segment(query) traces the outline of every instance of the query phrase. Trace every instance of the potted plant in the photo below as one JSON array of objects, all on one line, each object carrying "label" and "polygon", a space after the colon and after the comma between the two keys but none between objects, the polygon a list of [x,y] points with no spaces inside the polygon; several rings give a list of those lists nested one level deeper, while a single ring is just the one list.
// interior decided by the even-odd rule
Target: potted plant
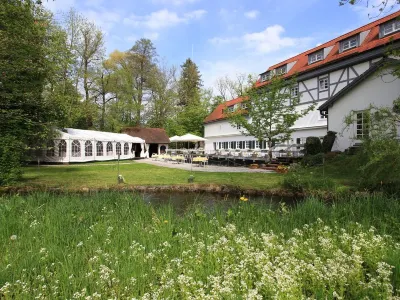
[{"label": "potted plant", "polygon": [[285,174],[286,173],[288,172],[289,168],[288,166],[282,165],[278,165],[276,171],[276,172]]},{"label": "potted plant", "polygon": [[249,168],[252,169],[257,169],[258,168],[258,164],[250,164]]}]

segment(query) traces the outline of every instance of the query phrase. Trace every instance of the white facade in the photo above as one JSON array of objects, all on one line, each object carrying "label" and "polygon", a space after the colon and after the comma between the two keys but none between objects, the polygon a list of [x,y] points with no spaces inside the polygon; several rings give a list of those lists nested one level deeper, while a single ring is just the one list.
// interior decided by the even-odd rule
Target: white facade
[{"label": "white facade", "polygon": [[[380,58],[357,63],[303,80],[299,80],[298,85],[298,89],[300,97],[300,102],[296,109],[300,111],[307,108],[312,104],[316,105],[315,109],[303,117],[296,121],[291,139],[288,143],[295,144],[303,144],[308,136],[316,136],[322,138],[327,132],[327,118],[321,115],[318,107],[349,84],[356,78],[369,69],[372,63],[380,60]],[[205,150],[209,152],[220,148],[219,143],[224,142],[248,141],[257,140],[252,136],[246,136],[241,133],[240,130],[233,126],[226,120],[219,120],[205,124],[205,132],[204,136],[207,140],[205,143]],[[236,150],[240,145],[231,143],[228,149],[232,149],[234,145]],[[320,81],[327,78],[327,83],[322,87]],[[258,147],[254,149],[266,149],[257,143]],[[245,149],[249,149],[250,144],[245,143]]]},{"label": "white facade", "polygon": [[145,142],[143,139],[123,134],[67,128],[66,132],[58,131],[58,137],[49,143],[47,150],[42,150],[37,160],[44,162],[61,163],[77,162],[100,161],[105,161],[118,159],[118,154],[120,154],[120,159],[131,159],[135,157],[135,148],[141,146],[140,157],[147,157],[149,151],[145,152]]},{"label": "white facade", "polygon": [[357,138],[356,119],[351,126],[345,126],[344,118],[352,112],[361,112],[367,109],[371,104],[378,107],[390,107],[393,105],[393,101],[399,97],[400,93],[400,79],[387,72],[377,71],[376,73],[371,75],[356,85],[341,97],[329,107],[328,130],[337,132],[337,136],[332,150],[343,151],[361,141]]}]

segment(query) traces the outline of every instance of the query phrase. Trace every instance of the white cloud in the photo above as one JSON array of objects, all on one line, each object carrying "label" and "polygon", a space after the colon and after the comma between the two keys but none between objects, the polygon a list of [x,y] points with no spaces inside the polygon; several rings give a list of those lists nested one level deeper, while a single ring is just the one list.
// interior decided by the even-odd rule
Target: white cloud
[{"label": "white cloud", "polygon": [[271,66],[296,55],[310,47],[312,42],[312,38],[297,38],[285,36],[283,27],[279,25],[268,26],[264,31],[243,34],[245,35],[226,37],[214,37],[208,41],[215,46],[215,51],[226,51],[228,44],[230,50],[226,58],[221,59],[214,61],[208,60],[200,62],[200,69],[205,87],[214,87],[215,83],[217,79],[226,75],[234,79],[237,74],[242,73],[259,74],[266,70]]},{"label": "white cloud", "polygon": [[140,39],[141,38],[145,38],[149,39],[153,41],[157,40],[159,37],[159,33],[157,32],[145,32],[141,34],[134,34],[126,37],[125,40],[126,40],[131,43],[133,43]]},{"label": "white cloud", "polygon": [[159,33],[157,32],[145,32],[143,35],[143,37],[149,39],[153,41],[157,40],[159,37]]},{"label": "white cloud", "polygon": [[135,15],[133,14],[127,18],[124,18],[123,22],[127,25],[131,25],[135,27],[143,27],[148,28],[154,30],[163,28],[168,27],[172,27],[177,25],[181,23],[187,23],[192,20],[196,20],[202,18],[206,14],[206,10],[197,10],[189,12],[179,15],[175,12],[172,12],[167,9],[163,9],[152,13],[148,15],[142,16]]},{"label": "white cloud", "polygon": [[244,13],[244,16],[249,19],[256,19],[258,17],[259,13],[259,11],[255,10],[250,10],[252,11],[248,11]]},{"label": "white cloud", "polygon": [[222,45],[231,43],[235,43],[242,44],[244,48],[249,50],[253,53],[255,52],[259,53],[264,54],[280,50],[280,49],[293,47],[296,46],[301,46],[308,43],[310,40],[310,38],[298,38],[284,37],[283,34],[286,30],[280,25],[274,25],[266,28],[264,31],[244,34],[243,36],[237,37],[229,37],[223,38],[219,37],[215,37],[209,40],[209,42],[215,45]]},{"label": "white cloud", "polygon": [[209,42],[215,45],[223,45],[240,41],[240,38],[236,37],[231,37],[223,38],[219,37],[215,37],[208,40]]},{"label": "white cloud", "polygon": [[95,10],[90,10],[84,11],[82,12],[85,17],[90,21],[94,23],[98,26],[107,34],[108,34],[113,27],[118,23],[119,23],[121,19],[121,15],[117,12],[113,11],[109,11],[105,9],[101,8],[101,9],[97,11]]},{"label": "white cloud", "polygon": [[178,6],[183,5],[190,4],[200,1],[198,0],[153,0],[154,3],[168,5],[173,5]]}]

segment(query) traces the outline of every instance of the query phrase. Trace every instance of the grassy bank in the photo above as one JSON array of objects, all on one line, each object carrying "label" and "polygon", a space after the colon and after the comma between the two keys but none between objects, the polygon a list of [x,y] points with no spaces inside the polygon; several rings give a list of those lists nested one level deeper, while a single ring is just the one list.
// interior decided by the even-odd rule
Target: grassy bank
[{"label": "grassy bank", "polygon": [[[195,178],[195,183],[202,184],[211,184],[228,185],[238,187],[245,189],[258,189],[263,190],[279,187],[281,180],[280,174],[248,173],[225,173],[193,172],[177,169],[156,166],[148,164],[138,163],[120,164],[120,172],[124,177],[127,185],[168,185],[187,184],[189,175],[194,174]],[[38,186],[53,187],[71,189],[78,189],[83,187],[94,188],[104,188],[115,186],[117,182],[117,162],[111,162],[107,165],[103,164],[70,165],[58,166],[28,167],[24,168],[24,176],[23,181],[18,184],[21,186]]]},{"label": "grassy bank", "polygon": [[0,243],[0,293],[7,299],[51,298],[88,299],[136,297],[146,299],[159,298],[230,299],[233,295],[250,299],[272,298],[285,299],[300,299],[304,298],[333,299],[335,295],[349,299],[389,299],[400,286],[400,248],[400,228],[399,224],[400,204],[397,200],[375,196],[361,198],[351,197],[329,206],[314,199],[309,199],[292,208],[283,205],[278,209],[240,201],[228,210],[216,208],[212,211],[199,207],[189,208],[184,215],[175,213],[170,205],[154,207],[145,203],[137,196],[125,193],[99,193],[88,196],[39,194],[27,196],[13,196],[0,198],[0,238],[5,243]]},{"label": "grassy bank", "polygon": [[[246,173],[200,172],[191,172],[183,170],[156,166],[148,164],[131,162],[133,163],[120,165],[120,173],[124,176],[127,186],[135,186],[139,185],[146,186],[169,185],[188,185],[187,179],[192,173],[195,177],[195,183],[201,185],[224,185],[240,189],[267,190],[282,188],[284,175],[275,173]],[[32,166],[24,168],[24,174],[23,181],[17,183],[16,187],[39,187],[43,188],[50,187],[60,188],[68,190],[78,190],[82,188],[108,188],[117,186],[117,162],[110,162],[106,164],[96,163],[59,166],[48,166],[36,167]],[[348,167],[350,164],[339,161],[334,163],[329,163],[324,167],[303,168],[299,175],[302,180],[296,183],[301,186],[305,186],[309,183],[313,183],[309,188],[317,190],[345,190],[357,186],[357,174],[354,168]],[[325,177],[331,184],[325,188],[323,180]]]}]

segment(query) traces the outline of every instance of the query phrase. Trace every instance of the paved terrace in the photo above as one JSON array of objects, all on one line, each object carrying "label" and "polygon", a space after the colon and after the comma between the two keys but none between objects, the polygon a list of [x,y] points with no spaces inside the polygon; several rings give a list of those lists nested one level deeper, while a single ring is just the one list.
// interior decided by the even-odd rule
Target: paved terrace
[{"label": "paved terrace", "polygon": [[247,173],[276,173],[273,171],[266,170],[260,169],[251,169],[247,167],[235,167],[217,166],[213,165],[199,166],[196,164],[191,165],[190,163],[174,163],[170,162],[156,161],[152,159],[142,159],[134,161],[137,163],[145,163],[163,167],[173,168],[177,169],[186,170],[191,171],[189,170],[204,172],[224,172]]}]

